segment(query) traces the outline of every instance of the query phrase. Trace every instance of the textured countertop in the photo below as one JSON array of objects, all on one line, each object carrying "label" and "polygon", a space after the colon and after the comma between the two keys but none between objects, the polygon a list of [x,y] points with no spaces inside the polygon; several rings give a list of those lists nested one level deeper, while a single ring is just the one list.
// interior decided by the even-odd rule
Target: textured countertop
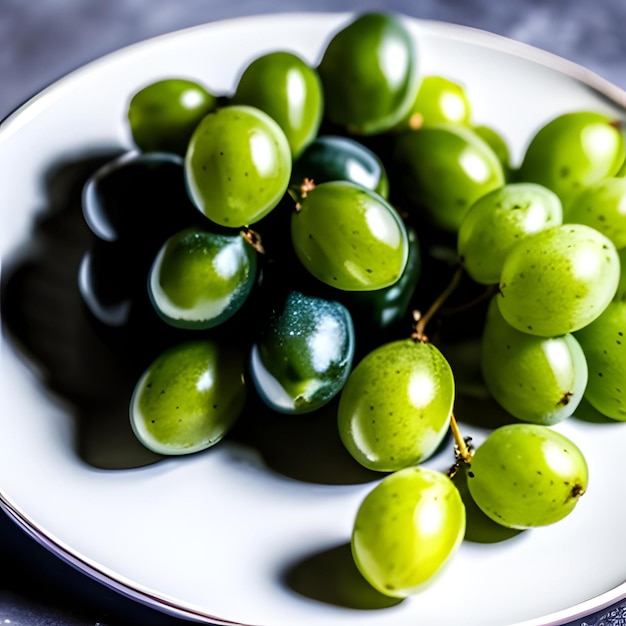
[{"label": "textured countertop", "polygon": [[[229,17],[287,11],[344,11],[373,9],[397,11],[421,18],[452,22],[486,30],[537,46],[583,65],[626,89],[626,0],[511,0],[496,3],[492,0],[399,0],[384,2],[348,0],[319,0],[315,3],[285,0],[247,0],[226,2],[215,0],[0,0],[0,119],[51,82],[88,62],[131,43],[181,28]],[[104,588],[49,554],[0,512],[0,623],[15,626],[95,626],[120,626],[124,624],[139,626],[173,626],[184,623],[141,606]],[[626,625],[626,608],[624,604],[614,616],[598,615],[585,618],[585,625]]]}]

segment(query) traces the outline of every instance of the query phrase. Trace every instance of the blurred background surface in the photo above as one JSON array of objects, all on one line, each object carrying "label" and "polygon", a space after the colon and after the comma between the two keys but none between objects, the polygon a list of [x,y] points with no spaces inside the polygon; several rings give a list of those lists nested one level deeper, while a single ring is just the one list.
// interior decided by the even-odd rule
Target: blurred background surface
[{"label": "blurred background surface", "polygon": [[[0,120],[43,88],[69,72],[103,55],[130,44],[171,31],[224,18],[273,12],[316,11],[362,11],[370,9],[396,11],[420,18],[451,22],[486,30],[530,44],[578,63],[626,89],[626,0],[510,0],[503,2],[488,0],[392,0],[385,2],[358,0],[317,0],[313,2],[279,0],[0,0]],[[104,588],[62,562],[28,537],[0,512],[0,623],[15,626],[178,626],[183,622],[153,611]],[[585,624],[597,624],[593,618],[586,618]]]}]

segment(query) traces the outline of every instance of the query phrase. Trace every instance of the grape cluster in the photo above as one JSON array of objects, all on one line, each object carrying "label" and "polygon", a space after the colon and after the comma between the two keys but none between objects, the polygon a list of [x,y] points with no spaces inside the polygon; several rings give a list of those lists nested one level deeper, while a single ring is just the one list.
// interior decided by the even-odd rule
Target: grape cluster
[{"label": "grape cluster", "polygon": [[[294,416],[314,412],[336,399],[338,432],[347,454],[382,477],[356,512],[352,540],[353,559],[365,578],[382,593],[398,598],[414,593],[449,561],[465,535],[465,509],[453,477],[461,473],[478,508],[503,527],[521,529],[554,523],[570,513],[588,486],[588,466],[578,445],[550,427],[572,416],[583,398],[609,419],[626,421],[626,291],[622,270],[626,257],[626,151],[618,121],[598,112],[573,110],[545,123],[530,140],[520,166],[512,165],[506,140],[495,128],[473,124],[470,98],[462,86],[448,77],[419,74],[417,45],[398,15],[366,12],[330,36],[316,67],[291,52],[278,51],[260,56],[243,69],[233,94],[213,94],[200,84],[172,77],[147,85],[130,99],[127,124],[137,149],[98,171],[85,187],[84,214],[97,239],[81,265],[81,290],[91,313],[105,326],[115,329],[159,326],[135,388],[129,405],[135,435],[147,447],[163,455],[189,454],[213,446],[225,437],[253,395],[275,412]],[[445,355],[445,343],[471,335],[480,337],[482,378],[491,396],[511,417],[512,423],[498,427],[474,450],[463,437],[455,418],[455,375]],[[449,474],[422,467],[451,430],[456,444]],[[444,311],[455,300],[463,323]],[[111,267],[124,268],[122,280],[111,281]]]}]

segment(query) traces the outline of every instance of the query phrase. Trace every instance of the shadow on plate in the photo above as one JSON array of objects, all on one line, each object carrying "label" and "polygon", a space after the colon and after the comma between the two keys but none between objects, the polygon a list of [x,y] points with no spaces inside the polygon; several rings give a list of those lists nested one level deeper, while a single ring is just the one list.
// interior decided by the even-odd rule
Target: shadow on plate
[{"label": "shadow on plate", "polygon": [[288,568],[283,574],[283,580],[287,587],[305,597],[328,604],[358,610],[368,610],[385,609],[398,605],[403,600],[385,596],[374,589],[362,576],[354,563],[351,552],[350,544],[346,543],[308,556]]}]

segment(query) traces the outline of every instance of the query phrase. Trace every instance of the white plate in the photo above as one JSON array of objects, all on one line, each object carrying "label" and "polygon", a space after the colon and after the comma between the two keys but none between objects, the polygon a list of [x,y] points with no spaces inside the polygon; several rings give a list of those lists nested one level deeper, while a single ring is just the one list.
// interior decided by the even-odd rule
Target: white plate
[{"label": "white plate", "polygon": [[[90,424],[76,406],[48,389],[41,371],[21,349],[19,343],[5,335],[2,348],[2,409],[0,415],[0,503],[21,526],[59,556],[112,588],[164,611],[210,623],[236,623],[275,626],[462,624],[466,626],[562,624],[626,598],[626,502],[620,465],[626,443],[626,424],[572,419],[557,427],[581,445],[591,468],[590,488],[573,514],[561,523],[494,543],[464,543],[450,567],[424,593],[391,607],[359,586],[346,549],[357,504],[373,484],[338,457],[340,451],[309,434],[308,448],[291,448],[270,467],[254,449],[230,440],[205,453],[158,462],[132,446],[125,425],[106,415],[110,406],[93,407]],[[37,229],[38,250],[47,254],[35,285],[28,284],[41,303],[26,302],[25,322],[41,353],[60,368],[51,381],[72,385],[73,373],[96,386],[116,377],[104,367],[98,380],[89,379],[93,363],[108,353],[75,319],[75,276],[66,274],[79,251],[82,226],[58,203],[76,169],[57,166],[131,147],[124,117],[129,95],[149,81],[168,75],[184,75],[200,80],[219,93],[231,92],[242,65],[260,52],[292,48],[314,64],[330,34],[352,17],[346,14],[284,14],[214,23],[154,39],[108,56],[64,78],[35,97],[3,122],[0,134],[1,242],[5,276],[12,274]],[[551,117],[566,110],[594,109],[625,117],[626,94],[586,70],[529,47],[461,26],[408,20],[420,47],[422,72],[446,75],[465,84],[473,105],[475,122],[488,123],[505,134],[517,162],[532,131]],[[121,463],[135,465],[132,469],[113,469]],[[317,468],[305,464],[317,454]],[[337,474],[324,470],[335,461]],[[447,456],[432,463],[450,463]]]}]

